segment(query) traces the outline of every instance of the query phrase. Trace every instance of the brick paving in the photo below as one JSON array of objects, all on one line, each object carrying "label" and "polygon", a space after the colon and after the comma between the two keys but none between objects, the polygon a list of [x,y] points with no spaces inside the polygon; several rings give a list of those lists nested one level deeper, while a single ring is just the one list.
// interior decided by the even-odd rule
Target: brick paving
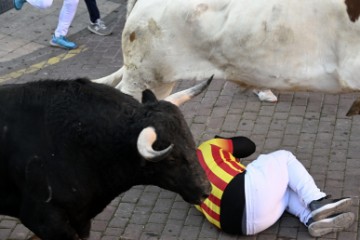
[{"label": "brick paving", "polygon": [[9,10],[13,8],[13,4],[12,0],[3,0],[1,1],[0,2],[0,14]]},{"label": "brick paving", "polygon": [[[291,150],[311,173],[319,187],[334,197],[351,196],[359,196],[360,188],[360,150],[359,146],[360,134],[360,117],[347,118],[345,114],[353,101],[359,94],[347,94],[339,95],[312,93],[300,93],[286,92],[278,93],[279,102],[275,104],[259,102],[257,98],[250,90],[241,88],[233,83],[215,79],[204,93],[182,106],[181,108],[197,143],[208,139],[217,134],[224,136],[244,135],[251,138],[257,145],[257,153],[243,160],[246,164],[260,154],[280,149]],[[177,194],[152,186],[137,186],[115,198],[92,222],[91,240],[133,240],[142,239],[151,240],[160,239],[169,240],[182,239],[215,240],[250,239],[264,240],[281,239],[312,239],[308,234],[306,228],[294,217],[286,213],[274,226],[255,236],[232,236],[219,231],[207,222],[195,208],[182,200]],[[114,0],[119,6],[104,18],[114,26],[114,34],[105,38],[91,34],[84,28],[70,37],[88,49],[73,57],[45,67],[37,71],[25,74],[7,81],[18,83],[47,78],[64,79],[86,76],[90,78],[97,78],[113,72],[122,65],[121,34],[125,13],[125,1]],[[8,61],[0,61],[0,77],[65,52],[60,49],[56,49],[43,45],[39,48],[35,48],[32,52]],[[0,216],[0,240],[23,240],[32,234],[18,220],[5,216]],[[335,234],[326,235],[321,239],[359,240],[359,202],[357,198],[351,209],[356,213],[357,221],[349,230]],[[183,89],[194,84],[194,82],[184,81],[177,84],[177,89]]]}]

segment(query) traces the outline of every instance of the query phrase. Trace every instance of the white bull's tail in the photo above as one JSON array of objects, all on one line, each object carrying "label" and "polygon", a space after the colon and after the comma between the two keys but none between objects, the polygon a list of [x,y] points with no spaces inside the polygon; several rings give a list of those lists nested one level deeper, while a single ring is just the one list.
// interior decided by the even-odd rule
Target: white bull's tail
[{"label": "white bull's tail", "polygon": [[92,80],[92,82],[100,83],[103,84],[108,85],[113,87],[117,86],[122,79],[123,75],[124,67],[123,65],[120,69],[113,73],[107,76],[97,79]]}]

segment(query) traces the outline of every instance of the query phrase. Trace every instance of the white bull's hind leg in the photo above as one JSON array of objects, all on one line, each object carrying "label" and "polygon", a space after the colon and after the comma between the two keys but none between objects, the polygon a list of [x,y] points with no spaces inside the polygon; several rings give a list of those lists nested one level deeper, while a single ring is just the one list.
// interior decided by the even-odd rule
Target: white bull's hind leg
[{"label": "white bull's hind leg", "polygon": [[123,77],[123,73],[124,67],[121,67],[120,69],[113,73],[107,76],[97,79],[92,80],[92,82],[100,83],[103,84],[108,85],[113,87],[117,86],[122,79]]},{"label": "white bull's hind leg", "polygon": [[257,89],[253,89],[253,93],[257,95],[260,101],[271,102],[277,102],[277,98],[270,89],[262,90]]}]

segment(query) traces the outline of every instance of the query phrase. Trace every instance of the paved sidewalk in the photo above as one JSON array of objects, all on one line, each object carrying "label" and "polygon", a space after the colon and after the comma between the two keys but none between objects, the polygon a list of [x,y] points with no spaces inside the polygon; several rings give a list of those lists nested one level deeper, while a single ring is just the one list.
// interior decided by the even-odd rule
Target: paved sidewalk
[{"label": "paved sidewalk", "polygon": [[1,14],[13,8],[13,5],[12,0],[3,0],[1,1],[0,2],[0,14]]},{"label": "paved sidewalk", "polygon": [[[257,153],[245,160],[246,164],[260,154],[280,149],[286,149],[292,151],[312,174],[319,187],[335,197],[350,196],[360,196],[360,117],[346,118],[345,114],[357,94],[332,95],[328,94],[287,92],[278,94],[279,102],[275,104],[259,102],[257,98],[251,91],[241,88],[233,83],[217,80],[212,83],[207,91],[181,107],[197,143],[210,138],[217,134],[224,136],[244,135],[249,137],[257,144]],[[114,31],[112,35],[103,37],[92,34],[86,28],[89,20],[84,2],[80,1],[78,12],[70,30],[69,38],[79,44],[79,49],[67,51],[49,46],[48,41],[55,26],[62,1],[54,1],[54,7],[45,11],[40,11],[25,5],[22,11],[10,10],[0,15],[0,83],[18,83],[48,78],[55,79],[68,79],[78,77],[98,78],[111,73],[122,66],[121,34],[125,19],[126,0],[97,0],[101,12],[107,23],[113,27]],[[226,235],[210,225],[196,209],[185,202],[177,194],[152,186],[137,186],[119,196],[99,215],[95,218],[92,225],[91,240],[146,240],[162,239],[167,240],[183,239],[216,240],[251,239],[263,240],[282,239],[312,239],[308,234],[306,228],[293,216],[286,214],[272,227],[260,234],[248,237]],[[5,216],[0,216],[0,240],[24,240],[32,234],[15,219]],[[349,230],[336,234],[330,234],[321,239],[360,240],[359,229],[359,203],[358,198],[352,207],[357,216],[357,221]],[[195,83],[182,81],[176,88],[181,90]]]},{"label": "paved sidewalk", "polygon": [[[59,12],[63,1],[54,1],[53,5],[49,9],[41,10],[33,7],[29,4],[24,4],[23,8],[19,11],[12,9],[0,15],[0,62],[6,62],[23,56],[45,47],[49,46],[49,41],[57,25]],[[69,31],[70,36],[77,33],[86,28],[90,21],[84,0],[80,0],[77,12]],[[119,0],[114,2],[114,1],[101,0],[98,4],[102,17],[107,16],[121,5]]]}]

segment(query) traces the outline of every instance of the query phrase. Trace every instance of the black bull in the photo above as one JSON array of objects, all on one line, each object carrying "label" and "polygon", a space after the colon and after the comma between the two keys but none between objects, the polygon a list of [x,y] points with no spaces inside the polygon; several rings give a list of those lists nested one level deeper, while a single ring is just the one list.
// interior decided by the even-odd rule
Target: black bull
[{"label": "black bull", "polygon": [[27,227],[43,240],[71,240],[87,238],[90,231],[91,219],[99,213],[118,195],[135,185],[155,185],[179,193],[188,203],[199,204],[210,193],[210,185],[196,157],[196,147],[189,129],[180,111],[177,106],[201,92],[211,81],[205,82],[169,97],[163,101],[158,101],[150,90],[144,91],[142,103],[108,86],[92,83],[84,78],[75,80],[50,80],[14,85],[4,85],[0,87],[0,214],[16,217]]}]

